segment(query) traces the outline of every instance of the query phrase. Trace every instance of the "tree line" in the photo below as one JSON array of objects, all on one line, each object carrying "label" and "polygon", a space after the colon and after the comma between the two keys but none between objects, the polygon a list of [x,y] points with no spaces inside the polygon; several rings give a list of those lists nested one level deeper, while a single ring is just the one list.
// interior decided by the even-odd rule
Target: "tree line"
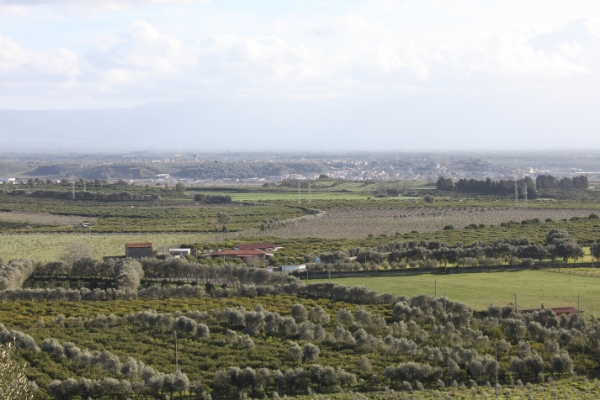
[{"label": "tree line", "polygon": [[199,193],[194,194],[194,201],[205,204],[228,204],[233,202],[231,195],[211,195]]},{"label": "tree line", "polygon": [[436,184],[436,189],[444,191],[456,191],[462,193],[471,193],[485,195],[510,196],[515,194],[515,184],[519,192],[519,198],[523,198],[525,189],[527,187],[527,199],[536,199],[538,196],[538,190],[549,189],[584,189],[588,188],[588,178],[584,175],[578,176],[571,178],[564,177],[559,179],[551,175],[538,175],[534,183],[533,179],[528,177],[518,180],[493,180],[489,178],[482,180],[470,179],[462,178],[455,182],[450,178],[439,177]]},{"label": "tree line", "polygon": [[[111,201],[152,201],[163,200],[159,194],[145,194],[133,193],[126,191],[111,193],[85,191],[75,191],[74,196],[74,200],[90,200],[110,202]],[[73,199],[73,193],[70,191],[46,190],[40,190],[30,191],[23,189],[17,189],[6,191],[7,195],[22,195],[34,197],[54,198],[59,199],[69,200]]]},{"label": "tree line", "polygon": [[[321,264],[314,264],[310,267],[315,270],[324,270],[328,268],[343,269],[351,266],[351,262],[365,267],[369,264],[378,265],[385,263],[399,267],[406,267],[407,263],[432,268],[447,264],[464,265],[499,265],[504,264],[533,266],[534,260],[540,262],[549,257],[553,262],[557,259],[561,259],[566,262],[570,259],[577,259],[583,257],[583,251],[575,239],[566,230],[553,229],[547,233],[545,244],[533,244],[528,237],[517,238],[497,239],[491,244],[477,240],[468,247],[459,242],[453,246],[440,241],[421,241],[389,242],[376,248],[362,247],[351,248],[347,251],[341,250],[330,252],[321,253],[319,257]],[[593,245],[592,255],[600,260],[600,245]]]},{"label": "tree line", "polygon": [[572,189],[584,189],[588,188],[588,180],[587,176],[583,175],[574,177],[570,179],[566,177],[559,179],[551,175],[539,175],[536,179],[536,188],[541,190],[542,189],[561,189],[565,190]]},{"label": "tree line", "polygon": [[523,198],[524,189],[527,188],[527,199],[536,199],[538,195],[536,189],[535,185],[532,179],[528,177],[516,181],[512,180],[493,180],[489,178],[481,180],[461,178],[455,183],[449,178],[439,177],[436,184],[436,189],[444,191],[456,191],[462,193],[470,193],[484,195],[509,196],[515,194],[515,184],[518,188],[520,198]]}]

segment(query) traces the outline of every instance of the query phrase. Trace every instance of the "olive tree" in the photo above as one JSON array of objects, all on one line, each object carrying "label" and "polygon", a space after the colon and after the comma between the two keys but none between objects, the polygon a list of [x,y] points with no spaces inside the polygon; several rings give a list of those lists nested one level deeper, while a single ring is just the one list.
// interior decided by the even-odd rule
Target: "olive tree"
[{"label": "olive tree", "polygon": [[12,352],[13,350],[10,344],[6,345],[0,345],[0,400],[28,400],[33,398],[33,393],[30,392],[30,385],[25,374],[25,366],[19,364],[12,359]]}]

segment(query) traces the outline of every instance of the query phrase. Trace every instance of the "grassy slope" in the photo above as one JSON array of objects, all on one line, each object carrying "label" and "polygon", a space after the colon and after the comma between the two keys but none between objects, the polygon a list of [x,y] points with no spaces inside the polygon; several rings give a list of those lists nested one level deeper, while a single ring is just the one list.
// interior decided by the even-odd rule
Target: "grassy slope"
[{"label": "grassy slope", "polygon": [[546,271],[527,270],[516,272],[471,273],[440,275],[425,274],[413,276],[399,276],[344,278],[333,278],[333,282],[345,285],[362,285],[378,291],[394,293],[409,296],[421,294],[434,295],[435,280],[437,280],[437,295],[442,297],[445,291],[447,298],[464,302],[477,309],[482,309],[491,304],[502,306],[514,303],[514,293],[518,294],[518,304],[520,309],[527,308],[539,308],[542,302],[547,307],[556,307],[573,305],[577,308],[578,292],[581,296],[581,309],[589,313],[593,304],[596,304],[596,309],[600,308],[600,279],[595,277],[582,276]]}]

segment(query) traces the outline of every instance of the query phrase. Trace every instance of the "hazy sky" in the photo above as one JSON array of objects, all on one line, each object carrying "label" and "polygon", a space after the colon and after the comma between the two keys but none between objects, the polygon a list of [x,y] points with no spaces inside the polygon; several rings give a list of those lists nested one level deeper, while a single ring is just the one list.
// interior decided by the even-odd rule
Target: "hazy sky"
[{"label": "hazy sky", "polygon": [[[128,107],[156,101],[252,99],[256,101],[299,100],[309,108],[312,101],[327,99],[331,102],[384,102],[402,98],[402,111],[410,117],[412,98],[416,104],[414,112],[443,116],[453,110],[452,125],[466,124],[464,140],[485,130],[485,120],[472,129],[468,125],[475,112],[494,116],[488,127],[495,131],[505,122],[511,129],[527,123],[536,139],[544,136],[535,126],[554,126],[553,118],[586,129],[586,136],[595,132],[600,95],[600,1],[514,0],[362,0],[329,1],[109,0],[0,0],[0,109],[55,109]],[[565,129],[552,134],[570,134]]]}]

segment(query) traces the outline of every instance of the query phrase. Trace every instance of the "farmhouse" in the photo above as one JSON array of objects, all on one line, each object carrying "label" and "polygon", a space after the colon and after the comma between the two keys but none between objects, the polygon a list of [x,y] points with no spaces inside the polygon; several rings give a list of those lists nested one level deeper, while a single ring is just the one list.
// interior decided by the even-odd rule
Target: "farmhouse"
[{"label": "farmhouse", "polygon": [[144,258],[153,256],[153,249],[151,243],[129,243],[125,245],[125,256],[128,258]]},{"label": "farmhouse", "polygon": [[[572,307],[566,307],[550,308],[550,310],[554,312],[558,317],[565,315],[584,313],[584,311],[582,311],[576,308],[571,306]],[[544,305],[542,304],[541,308],[533,309],[526,309],[520,311],[523,313],[531,313],[540,311],[545,309]]]},{"label": "farmhouse", "polygon": [[283,248],[274,243],[264,242],[266,243],[261,243],[241,244],[233,247],[234,250],[257,250],[265,252],[273,252]]},{"label": "farmhouse", "polygon": [[253,261],[257,260],[264,261],[270,255],[263,251],[251,249],[245,250],[237,249],[232,250],[228,250],[217,252],[210,253],[210,257],[215,258],[220,257],[229,258],[233,258],[235,257],[243,259],[245,261]]}]

